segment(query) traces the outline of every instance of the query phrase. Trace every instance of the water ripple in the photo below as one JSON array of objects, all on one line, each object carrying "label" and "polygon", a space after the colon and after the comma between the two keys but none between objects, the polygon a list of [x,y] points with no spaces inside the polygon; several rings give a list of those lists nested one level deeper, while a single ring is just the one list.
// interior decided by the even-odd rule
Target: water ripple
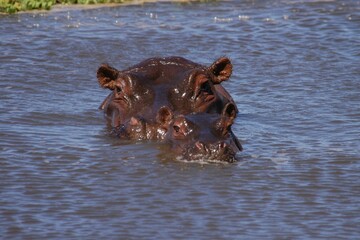
[{"label": "water ripple", "polygon": [[[359,20],[360,5],[355,1],[319,1],[278,0],[274,1],[226,1],[203,3],[180,4],[160,2],[140,5],[0,16],[0,64],[0,207],[0,230],[4,238],[19,239],[55,238],[166,239],[180,238],[217,239],[235,238],[325,238],[356,239],[360,233],[358,229],[359,215],[359,137],[360,97],[358,60],[360,55]],[[232,78],[223,84],[233,95],[240,111],[233,128],[246,150],[239,154],[239,162],[234,164],[192,164],[174,160],[164,145],[145,142],[124,142],[109,135],[102,114],[96,109],[108,93],[99,88],[96,79],[96,68],[105,61],[120,69],[124,69],[148,57],[179,55],[207,65],[220,56],[230,56],[234,66]]]}]

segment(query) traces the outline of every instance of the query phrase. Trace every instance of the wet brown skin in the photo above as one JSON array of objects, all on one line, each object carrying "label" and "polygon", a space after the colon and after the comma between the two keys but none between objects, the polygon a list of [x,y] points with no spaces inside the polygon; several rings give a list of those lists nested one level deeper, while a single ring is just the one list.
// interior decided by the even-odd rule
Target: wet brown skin
[{"label": "wet brown skin", "polygon": [[186,160],[213,160],[230,162],[235,161],[235,154],[242,150],[242,146],[232,132],[231,127],[237,112],[237,108],[229,93],[222,87],[220,83],[229,79],[232,72],[232,66],[230,60],[226,58],[219,58],[209,68],[180,57],[170,57],[166,58],[154,58],[148,59],[123,71],[119,71],[108,65],[101,65],[97,72],[97,76],[100,86],[112,91],[100,106],[118,138],[133,140],[153,140],[170,143],[172,151]]},{"label": "wet brown skin", "polygon": [[117,135],[121,138],[125,139],[148,140],[150,139],[170,143],[172,151],[184,159],[188,161],[204,160],[233,162],[236,160],[235,156],[238,151],[242,151],[242,146],[232,132],[231,127],[236,116],[236,108],[232,103],[228,103],[224,108],[221,114],[211,113],[199,113],[184,115],[181,114],[174,116],[168,108],[164,107],[159,110],[156,121],[148,121],[140,117],[132,117],[118,128]]},{"label": "wet brown skin", "polygon": [[133,116],[118,127],[113,129],[113,133],[114,133],[120,138],[130,140],[163,140],[166,136],[173,119],[173,113],[169,108],[165,107],[161,107],[158,112],[155,120],[147,120],[140,116]]},{"label": "wet brown skin", "polygon": [[144,61],[125,70],[120,71],[108,65],[104,65],[100,66],[97,72],[97,76],[100,86],[111,90],[112,91],[99,107],[104,111],[105,115],[113,127],[118,127],[127,121],[133,116],[137,115],[149,120],[154,120],[159,108],[163,106],[167,107],[177,114],[185,114],[201,112],[216,113],[220,113],[224,106],[229,102],[235,104],[228,92],[219,83],[228,80],[232,72],[232,65],[229,59],[225,57],[220,58],[208,67],[201,65],[180,57],[169,57],[165,58],[151,58]]},{"label": "wet brown skin", "polygon": [[231,127],[236,116],[236,106],[229,102],[222,111],[221,115],[208,113],[199,113],[186,115],[182,115],[175,117],[169,128],[167,135],[167,141],[171,143],[173,151],[175,152],[185,160],[190,161],[204,160],[207,161],[219,161],[232,162],[236,161],[236,153],[243,149],[239,141],[233,133]]}]

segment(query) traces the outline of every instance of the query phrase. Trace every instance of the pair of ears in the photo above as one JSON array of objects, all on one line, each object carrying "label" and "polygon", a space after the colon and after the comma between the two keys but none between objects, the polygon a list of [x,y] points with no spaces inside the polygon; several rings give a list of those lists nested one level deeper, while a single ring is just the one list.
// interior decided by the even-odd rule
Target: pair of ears
[{"label": "pair of ears", "polygon": [[[213,81],[214,84],[220,84],[220,83],[229,79],[232,73],[232,65],[230,59],[226,57],[222,57],[218,59],[207,69],[214,75]],[[106,88],[113,90],[115,86],[114,81],[119,78],[121,72],[107,64],[102,64],[97,71],[97,78],[99,83],[101,87]]]}]

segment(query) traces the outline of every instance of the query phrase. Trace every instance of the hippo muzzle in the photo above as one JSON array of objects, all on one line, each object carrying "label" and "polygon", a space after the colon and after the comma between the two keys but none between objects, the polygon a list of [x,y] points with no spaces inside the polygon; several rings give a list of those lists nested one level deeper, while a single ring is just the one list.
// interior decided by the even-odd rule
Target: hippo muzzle
[{"label": "hippo muzzle", "polygon": [[218,162],[227,162],[231,163],[236,161],[236,153],[231,145],[222,141],[214,143],[208,143],[208,144],[198,141],[193,144],[185,147],[184,147],[181,155],[188,161],[195,161]]}]

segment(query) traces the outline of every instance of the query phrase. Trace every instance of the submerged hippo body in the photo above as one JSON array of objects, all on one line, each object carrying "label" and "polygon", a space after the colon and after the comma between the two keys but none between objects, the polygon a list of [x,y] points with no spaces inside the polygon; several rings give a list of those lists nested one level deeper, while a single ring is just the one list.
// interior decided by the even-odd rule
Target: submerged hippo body
[{"label": "submerged hippo body", "polygon": [[151,58],[144,61],[125,70],[120,71],[107,65],[102,65],[97,72],[97,76],[100,86],[112,90],[108,97],[104,100],[100,107],[104,112],[106,117],[110,120],[113,127],[117,127],[123,122],[131,116],[135,114],[141,115],[146,118],[154,118],[158,109],[163,106],[168,106],[173,112],[185,114],[199,112],[215,112],[219,113],[226,103],[230,102],[235,103],[227,92],[220,84],[231,76],[232,70],[232,65],[229,59],[224,57],[217,60],[209,68],[180,57],[169,57],[167,58]]}]

